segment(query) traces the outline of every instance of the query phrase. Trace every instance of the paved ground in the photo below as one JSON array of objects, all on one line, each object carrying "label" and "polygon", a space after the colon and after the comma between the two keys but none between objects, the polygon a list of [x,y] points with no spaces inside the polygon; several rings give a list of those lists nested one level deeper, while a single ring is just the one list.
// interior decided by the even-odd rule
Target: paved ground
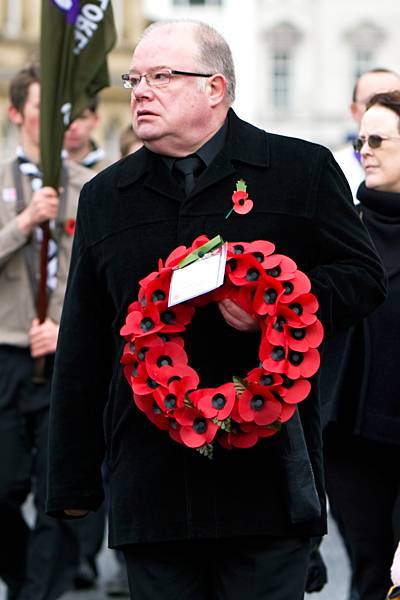
[{"label": "paved ground", "polygon": [[[329,520],[329,532],[322,544],[322,552],[328,568],[328,583],[320,593],[306,595],[307,600],[346,600],[348,591],[349,579],[349,569],[346,557],[334,523]],[[93,590],[82,592],[73,592],[65,594],[60,600],[110,600],[105,591],[105,582],[115,571],[117,567],[113,552],[104,546],[99,558],[99,566],[100,576],[97,588]],[[0,600],[5,600],[5,595],[4,586],[0,583]]]}]

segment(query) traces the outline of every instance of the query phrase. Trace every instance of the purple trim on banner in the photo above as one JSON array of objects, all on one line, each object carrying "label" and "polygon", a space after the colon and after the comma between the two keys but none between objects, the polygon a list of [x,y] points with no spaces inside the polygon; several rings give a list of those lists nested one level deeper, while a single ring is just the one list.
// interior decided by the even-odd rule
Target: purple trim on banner
[{"label": "purple trim on banner", "polygon": [[67,13],[67,20],[69,24],[74,24],[76,20],[79,13],[80,7],[80,0],[52,0],[53,4],[59,9]]}]

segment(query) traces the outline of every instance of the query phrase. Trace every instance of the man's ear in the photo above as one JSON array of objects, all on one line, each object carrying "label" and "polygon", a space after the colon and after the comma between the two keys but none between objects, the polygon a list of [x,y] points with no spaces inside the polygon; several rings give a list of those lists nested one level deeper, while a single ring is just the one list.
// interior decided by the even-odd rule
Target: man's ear
[{"label": "man's ear", "polygon": [[22,125],[24,120],[23,115],[12,105],[8,107],[8,116],[11,122],[18,126]]},{"label": "man's ear", "polygon": [[350,106],[350,111],[353,119],[358,125],[362,116],[361,113],[359,106],[356,102],[352,102]]},{"label": "man's ear", "polygon": [[223,102],[226,98],[227,83],[225,77],[221,74],[217,73],[217,74],[211,76],[207,83],[207,87],[210,103],[211,106],[215,106]]}]

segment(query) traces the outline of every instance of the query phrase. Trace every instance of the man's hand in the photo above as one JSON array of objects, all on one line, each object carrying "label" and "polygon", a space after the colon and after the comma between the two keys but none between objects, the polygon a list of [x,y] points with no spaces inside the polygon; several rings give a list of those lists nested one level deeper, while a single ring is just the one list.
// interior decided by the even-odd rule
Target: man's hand
[{"label": "man's hand", "polygon": [[17,217],[17,222],[18,226],[23,233],[28,234],[31,232],[34,227],[48,220],[54,219],[57,215],[59,203],[58,194],[54,188],[47,186],[34,192],[30,203]]},{"label": "man's hand", "polygon": [[233,301],[228,299],[224,299],[218,303],[219,308],[226,322],[235,329],[245,332],[250,332],[259,330],[259,325],[257,321]]},{"label": "man's hand", "polygon": [[54,322],[49,317],[44,322],[40,324],[38,319],[34,319],[29,333],[31,356],[34,357],[38,357],[55,352],[57,343],[59,329],[59,325]]},{"label": "man's hand", "polygon": [[89,512],[88,510],[82,509],[65,509],[64,512],[67,516],[76,517],[81,517],[86,516]]}]

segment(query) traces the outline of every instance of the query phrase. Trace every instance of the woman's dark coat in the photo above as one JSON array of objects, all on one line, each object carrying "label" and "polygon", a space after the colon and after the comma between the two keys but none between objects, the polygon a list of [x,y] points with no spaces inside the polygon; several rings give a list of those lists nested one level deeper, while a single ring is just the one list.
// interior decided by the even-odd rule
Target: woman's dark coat
[{"label": "woman's dark coat", "polygon": [[[354,323],[375,308],[384,298],[384,272],[353,206],[350,190],[330,152],[319,145],[267,133],[240,120],[230,111],[226,146],[201,177],[187,200],[160,158],[145,149],[116,163],[88,183],[82,191],[68,288],[64,307],[56,363],[52,399],[48,511],[58,516],[64,508],[97,509],[103,498],[101,471],[105,436],[107,462],[110,472],[110,545],[162,540],[195,539],[247,535],[315,535],[325,533],[325,519],[318,389],[315,376],[312,392],[299,408],[305,438],[299,423],[293,421],[278,434],[250,449],[227,451],[217,446],[213,461],[171,440],[166,432],[157,429],[133,403],[131,390],[124,378],[119,362],[123,344],[119,331],[124,322],[128,305],[137,298],[138,281],[157,268],[157,262],[179,245],[190,245],[199,234],[220,235],[227,241],[271,240],[277,251],[293,258],[300,269],[308,273],[320,302],[321,316],[327,335]],[[200,372],[202,387],[224,383],[234,374],[244,375],[257,364],[258,336],[233,331],[223,320],[214,304],[198,311],[187,332],[186,345],[192,366]],[[255,206],[249,214],[225,217],[232,206],[231,195],[241,177]]]}]

